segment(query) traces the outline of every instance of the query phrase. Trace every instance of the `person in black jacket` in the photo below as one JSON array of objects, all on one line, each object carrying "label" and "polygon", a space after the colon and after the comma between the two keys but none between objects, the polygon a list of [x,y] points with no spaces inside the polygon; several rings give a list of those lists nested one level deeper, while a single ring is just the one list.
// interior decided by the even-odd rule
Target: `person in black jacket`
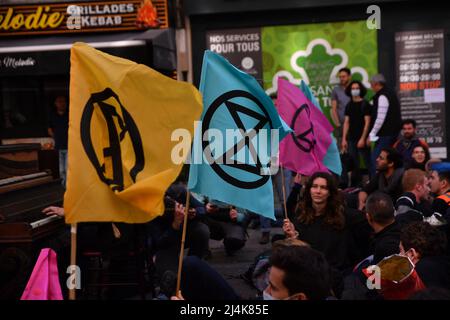
[{"label": "person in black jacket", "polygon": [[394,207],[391,198],[387,195],[381,192],[375,192],[369,196],[366,202],[366,217],[374,232],[374,236],[373,238],[371,252],[374,256],[371,264],[376,264],[385,257],[399,252],[400,232],[399,226],[394,217]]},{"label": "person in black jacket", "polygon": [[371,87],[376,93],[373,98],[372,119],[372,126],[367,143],[368,147],[373,142],[375,142],[375,146],[372,152],[371,165],[371,176],[374,176],[376,170],[375,166],[376,160],[383,148],[393,145],[399,135],[401,128],[401,117],[400,104],[397,96],[395,92],[386,86],[386,80],[382,74],[376,74],[371,79]]},{"label": "person in black jacket", "polygon": [[405,192],[402,196],[398,198],[395,204],[396,210],[396,221],[402,226],[414,221],[423,221],[425,217],[430,217],[433,213],[431,208],[431,204],[428,200],[430,191],[429,183],[425,172],[419,169],[410,169],[405,171],[402,181],[403,188]]},{"label": "person in black jacket", "polygon": [[371,178],[369,183],[358,193],[358,200],[359,202],[358,209],[363,210],[368,195],[376,191],[380,191],[390,195],[393,202],[395,202],[399,196],[400,197],[403,192],[402,183],[402,178],[404,171],[401,156],[396,150],[390,147],[383,148],[376,160],[377,174]]},{"label": "person in black jacket", "polygon": [[344,278],[344,289],[342,295],[342,299],[347,300],[378,300],[383,298],[377,292],[368,288],[366,284],[367,278],[361,271],[371,265],[375,265],[384,258],[393,254],[399,253],[400,233],[400,228],[394,217],[394,207],[391,198],[383,192],[374,192],[367,198],[365,206],[366,216],[368,222],[373,229],[374,233],[372,238],[371,247],[369,251],[370,256],[367,257],[355,266],[353,273]]},{"label": "person in black jacket", "polygon": [[[181,182],[176,182],[166,192],[164,200],[166,209],[163,215],[154,219],[147,224],[147,233],[149,237],[155,264],[155,279],[157,284],[165,279],[163,279],[166,272],[175,279],[178,265],[178,258],[180,253],[182,232],[185,212],[185,208],[183,204],[186,203],[186,186]],[[189,249],[188,256],[196,256],[201,259],[207,258],[209,251],[209,244],[210,232],[208,226],[203,221],[202,217],[205,213],[205,209],[204,205],[191,195],[190,202],[190,208],[188,212],[188,220],[186,232],[186,239],[185,248]],[[166,295],[170,294],[167,291]]]},{"label": "person in black jacket", "polygon": [[205,219],[206,224],[209,226],[211,233],[210,238],[216,240],[223,240],[224,247],[227,255],[231,256],[245,245],[247,239],[246,230],[249,218],[245,210],[227,204],[216,200],[211,200],[205,206],[206,210]]},{"label": "person in black jacket", "polygon": [[416,137],[416,130],[417,124],[414,119],[406,119],[402,121],[402,133],[398,140],[394,143],[393,147],[401,154],[405,163],[411,162],[412,158],[413,151],[417,146],[421,146],[428,149],[428,146],[424,139]]}]

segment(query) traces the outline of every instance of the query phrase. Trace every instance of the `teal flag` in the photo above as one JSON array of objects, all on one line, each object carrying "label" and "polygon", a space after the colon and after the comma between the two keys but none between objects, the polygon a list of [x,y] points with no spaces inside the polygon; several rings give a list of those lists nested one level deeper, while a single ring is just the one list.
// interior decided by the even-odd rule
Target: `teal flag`
[{"label": "teal flag", "polygon": [[269,170],[273,157],[278,151],[278,143],[291,130],[279,116],[272,101],[254,78],[231,65],[225,58],[210,51],[206,51],[204,55],[200,86],[204,107],[201,119],[201,124],[196,129],[190,167],[188,187],[191,191],[259,214],[274,219],[274,203],[271,176],[274,172]]},{"label": "teal flag", "polygon": [[[340,155],[337,145],[336,140],[331,132],[331,138],[332,140],[330,145],[327,150],[327,152],[323,160],[323,164],[331,171],[336,174],[340,176],[342,172],[342,166],[341,162]],[[302,79],[300,87],[301,90],[309,101],[311,101],[323,114],[323,112],[319,103],[306,83]]]}]

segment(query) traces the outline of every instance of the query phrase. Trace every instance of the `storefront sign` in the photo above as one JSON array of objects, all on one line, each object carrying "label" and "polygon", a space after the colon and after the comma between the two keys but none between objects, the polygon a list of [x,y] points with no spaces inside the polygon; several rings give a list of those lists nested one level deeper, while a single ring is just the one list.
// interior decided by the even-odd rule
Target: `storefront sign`
[{"label": "storefront sign", "polygon": [[37,72],[42,67],[40,63],[38,63],[39,59],[38,55],[35,53],[15,53],[11,54],[0,54],[0,75],[4,76],[7,75],[18,75],[33,74]]},{"label": "storefront sign", "polygon": [[0,7],[0,36],[4,36],[46,33],[89,32],[145,29],[152,28],[168,28],[167,4],[167,0],[130,0],[128,1],[112,1],[48,4],[42,4],[18,6],[6,6]]},{"label": "storefront sign", "polygon": [[216,30],[207,32],[206,39],[208,49],[221,55],[228,59],[233,65],[256,78],[256,79],[262,83],[262,70],[261,47],[261,36],[259,28],[253,28],[249,29]]},{"label": "storefront sign", "polygon": [[[255,77],[263,86],[268,95],[277,93],[277,77],[282,77],[297,85],[303,80],[308,84],[319,101],[326,116],[330,119],[331,95],[333,88],[338,82],[338,69],[345,67],[351,68],[353,79],[362,81],[365,86],[370,89],[369,78],[378,72],[377,30],[368,29],[365,21],[281,26],[244,29],[214,30],[206,33],[207,48],[222,55],[229,60],[232,64]],[[370,99],[374,93],[370,90],[365,99]]]},{"label": "storefront sign", "polygon": [[1,61],[0,59],[0,70],[3,68],[9,68],[13,69],[27,67],[32,67],[36,65],[36,60],[31,57],[22,58],[18,58],[9,56],[5,56]]},{"label": "storefront sign", "polygon": [[429,31],[397,32],[395,37],[396,47],[397,85],[403,119],[411,118],[417,120],[417,134],[425,139],[429,145],[432,157],[447,158],[446,137],[445,106],[444,38],[444,32],[440,30],[433,30]]}]

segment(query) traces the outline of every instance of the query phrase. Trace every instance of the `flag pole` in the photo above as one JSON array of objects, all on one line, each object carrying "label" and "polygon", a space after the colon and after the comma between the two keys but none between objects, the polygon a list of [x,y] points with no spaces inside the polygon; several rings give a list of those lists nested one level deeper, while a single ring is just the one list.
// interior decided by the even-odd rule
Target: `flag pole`
[{"label": "flag pole", "polygon": [[282,186],[283,200],[285,216],[285,219],[288,219],[287,207],[286,202],[286,196],[285,181],[283,165],[282,167],[281,164],[280,164],[282,180]]},{"label": "flag pole", "polygon": [[[75,267],[76,263],[76,254],[77,248],[76,250],[77,234],[77,223],[73,223],[72,225],[71,223],[71,250],[70,265]],[[72,286],[69,289],[69,300],[75,300],[76,298],[76,293],[75,288],[76,287]]]},{"label": "flag pole", "polygon": [[181,247],[179,257],[178,271],[177,280],[176,290],[175,294],[178,296],[179,292],[180,292],[181,274],[183,262],[184,254],[184,248],[185,244],[186,232],[188,217],[190,198],[190,193],[187,189],[186,200],[185,214],[184,218],[183,229],[181,243]]}]

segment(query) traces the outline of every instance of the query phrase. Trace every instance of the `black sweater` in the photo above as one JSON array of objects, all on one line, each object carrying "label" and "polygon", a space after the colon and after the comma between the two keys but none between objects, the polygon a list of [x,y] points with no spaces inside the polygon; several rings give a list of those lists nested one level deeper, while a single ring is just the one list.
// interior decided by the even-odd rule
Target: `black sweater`
[{"label": "black sweater", "polygon": [[382,230],[374,235],[372,243],[372,248],[371,253],[375,256],[372,264],[376,264],[384,258],[393,254],[399,253],[400,231],[400,226],[395,220],[393,223],[387,226]]},{"label": "black sweater", "polygon": [[347,208],[345,211],[345,223],[344,228],[339,230],[325,223],[324,216],[319,216],[311,224],[300,223],[297,218],[293,222],[297,231],[299,232],[299,239],[308,243],[313,248],[323,253],[332,267],[337,269],[343,271],[351,267],[362,258],[364,257],[369,238],[368,225],[364,215],[360,212],[356,210]]},{"label": "black sweater", "polygon": [[417,262],[416,267],[416,271],[426,287],[437,287],[444,288],[450,291],[450,261],[448,256],[427,256],[422,258]]}]

